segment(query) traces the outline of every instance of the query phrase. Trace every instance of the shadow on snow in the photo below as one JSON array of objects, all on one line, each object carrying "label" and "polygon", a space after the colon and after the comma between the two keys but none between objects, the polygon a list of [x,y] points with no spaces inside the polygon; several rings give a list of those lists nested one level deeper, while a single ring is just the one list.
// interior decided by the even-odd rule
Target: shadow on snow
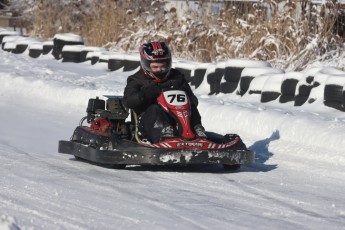
[{"label": "shadow on snow", "polygon": [[255,161],[255,163],[246,167],[252,169],[252,171],[260,171],[265,172],[273,170],[277,168],[277,164],[271,164],[273,165],[265,164],[273,155],[273,153],[269,151],[269,144],[273,141],[279,140],[280,139],[280,135],[278,130],[277,130],[273,132],[271,136],[265,139],[256,142],[251,146],[247,148],[256,152]]}]

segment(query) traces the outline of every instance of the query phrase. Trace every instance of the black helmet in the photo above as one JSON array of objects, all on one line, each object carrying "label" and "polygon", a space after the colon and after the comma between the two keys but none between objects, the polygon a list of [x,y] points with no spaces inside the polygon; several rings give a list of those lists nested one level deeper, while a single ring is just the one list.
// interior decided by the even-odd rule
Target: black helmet
[{"label": "black helmet", "polygon": [[[142,44],[139,49],[140,55],[141,61],[140,59],[141,65],[146,75],[147,76],[153,79],[157,82],[162,82],[166,80],[170,71],[172,62],[171,55],[170,51],[167,45],[163,42],[149,42],[151,43]],[[166,63],[166,68],[167,69],[162,72],[153,72],[150,66],[151,63]]]}]

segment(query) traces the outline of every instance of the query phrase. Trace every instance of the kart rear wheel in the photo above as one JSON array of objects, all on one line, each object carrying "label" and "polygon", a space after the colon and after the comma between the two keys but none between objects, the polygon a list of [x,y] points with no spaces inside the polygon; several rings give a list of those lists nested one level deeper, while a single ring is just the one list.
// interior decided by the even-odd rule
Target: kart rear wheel
[{"label": "kart rear wheel", "polygon": [[78,156],[74,155],[75,159],[79,161],[83,161],[84,159]]},{"label": "kart rear wheel", "polygon": [[241,165],[242,164],[229,165],[223,164],[223,166],[224,170],[231,171],[236,171],[240,169]]}]

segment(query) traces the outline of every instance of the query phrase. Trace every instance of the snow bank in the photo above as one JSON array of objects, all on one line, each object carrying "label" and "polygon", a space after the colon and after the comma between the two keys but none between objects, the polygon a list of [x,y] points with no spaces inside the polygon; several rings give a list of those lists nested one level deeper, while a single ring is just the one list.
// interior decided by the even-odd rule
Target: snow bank
[{"label": "snow bank", "polygon": [[2,215],[0,219],[0,230],[20,230],[20,227],[18,226],[16,218],[12,217],[13,216]]}]

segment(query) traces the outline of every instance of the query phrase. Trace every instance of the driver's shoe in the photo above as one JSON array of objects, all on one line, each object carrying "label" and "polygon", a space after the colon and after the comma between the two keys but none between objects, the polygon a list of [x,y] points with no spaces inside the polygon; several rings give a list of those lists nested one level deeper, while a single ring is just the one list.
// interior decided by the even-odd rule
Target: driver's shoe
[{"label": "driver's shoe", "polygon": [[163,128],[161,132],[161,138],[159,139],[163,140],[171,138],[175,137],[174,136],[174,130],[172,126],[167,126]]},{"label": "driver's shoe", "polygon": [[194,130],[197,137],[201,138],[205,138],[208,136],[206,136],[204,127],[200,124],[199,124],[195,126],[194,125]]}]

